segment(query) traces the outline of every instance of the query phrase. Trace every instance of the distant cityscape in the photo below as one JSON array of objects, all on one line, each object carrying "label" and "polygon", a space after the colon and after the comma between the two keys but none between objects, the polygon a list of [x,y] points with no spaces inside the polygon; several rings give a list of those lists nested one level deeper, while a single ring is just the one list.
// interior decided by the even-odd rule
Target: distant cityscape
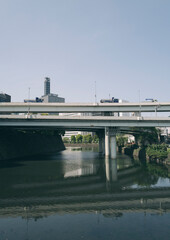
[{"label": "distant cityscape", "polygon": [[[25,103],[31,102],[35,103],[36,102],[53,103],[65,103],[65,98],[57,96],[59,95],[57,94],[51,93],[50,82],[51,81],[49,77],[45,77],[44,84],[44,95],[43,95],[40,97],[36,97],[35,99],[31,99],[29,98],[24,100]],[[106,99],[102,99],[101,98],[100,103],[123,103],[128,102],[130,101],[120,99],[118,98],[111,97],[111,98]],[[8,94],[1,92],[0,95],[0,102],[11,102],[11,96]],[[157,99],[150,98],[146,98],[145,101],[153,102],[157,102]]]},{"label": "distant cityscape", "polygon": [[[44,95],[40,96],[42,97],[37,97],[34,99],[30,99],[30,98],[22,100],[26,103],[43,103],[41,102],[48,103],[65,103],[65,98],[57,96],[59,95],[57,94],[51,93],[50,82],[51,81],[49,77],[45,77],[44,84]],[[129,101],[125,100],[124,100],[117,98],[112,97],[112,98],[105,99],[101,99],[100,102],[101,103],[124,103]],[[11,96],[8,94],[1,92],[0,95],[0,102],[11,102]],[[87,132],[73,131],[66,131],[65,133],[65,137],[67,137],[70,139],[72,135],[75,135],[80,134],[84,135],[88,134]],[[74,116],[79,115],[79,116],[86,115],[95,115],[95,113],[59,113],[59,115],[69,116],[68,115]],[[107,113],[111,116],[130,116],[130,113],[120,112],[116,112],[112,113]],[[162,135],[168,135],[170,131],[170,128],[161,128],[162,132]],[[146,101],[153,102],[157,102],[157,100],[156,99],[148,98],[144,100]],[[132,113],[132,116],[138,116],[139,113]],[[102,115],[102,113],[99,114]]]},{"label": "distant cityscape", "polygon": [[[57,96],[59,95],[57,94],[51,93],[50,82],[51,81],[49,77],[45,77],[44,84],[44,95],[40,97],[36,97],[35,99],[31,99],[29,98],[24,100],[25,103],[31,102],[33,103],[37,102],[52,103],[65,103],[65,98]],[[102,99],[101,98],[100,103],[119,103],[128,102],[128,101],[112,97],[112,98],[106,99]],[[11,102],[11,96],[5,93],[0,93],[0,102]]]},{"label": "distant cityscape", "polygon": [[44,81],[44,95],[41,97],[37,97],[34,99],[24,99],[24,102],[38,102],[53,103],[63,103],[65,102],[65,98],[59,97],[58,94],[51,93],[50,88],[50,78],[48,77],[46,77]]},{"label": "distant cityscape", "polygon": [[[50,79],[49,77],[45,77],[44,84],[44,95],[40,97],[36,97],[35,99],[24,99],[25,104],[26,103],[29,102],[33,102],[33,103],[37,102],[54,103],[63,103],[65,102],[65,98],[57,96],[59,95],[57,94],[51,93],[50,88]],[[11,96],[5,93],[0,93],[0,102],[11,102]]]}]

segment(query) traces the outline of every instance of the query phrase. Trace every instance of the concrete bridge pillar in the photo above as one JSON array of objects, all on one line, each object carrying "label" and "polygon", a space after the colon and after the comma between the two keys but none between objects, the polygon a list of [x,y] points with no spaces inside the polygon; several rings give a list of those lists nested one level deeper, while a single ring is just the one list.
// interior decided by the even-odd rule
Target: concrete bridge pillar
[{"label": "concrete bridge pillar", "polygon": [[114,128],[110,128],[106,127],[105,130],[105,156],[107,157],[111,156],[110,157],[114,159],[116,158],[116,132],[117,130]]},{"label": "concrete bridge pillar", "polygon": [[116,145],[116,132],[113,130],[111,130],[110,133],[110,154],[111,158],[115,159],[117,154]]},{"label": "concrete bridge pillar", "polygon": [[104,135],[103,131],[101,131],[98,133],[99,139],[99,153],[103,155],[104,155],[105,151],[104,137]]},{"label": "concrete bridge pillar", "polygon": [[102,154],[103,152],[102,138],[103,137],[99,136],[99,154]]},{"label": "concrete bridge pillar", "polygon": [[102,143],[103,155],[105,155],[105,136],[103,135],[102,139]]},{"label": "concrete bridge pillar", "polygon": [[110,140],[109,129],[107,126],[105,129],[105,156],[108,157],[110,156]]}]

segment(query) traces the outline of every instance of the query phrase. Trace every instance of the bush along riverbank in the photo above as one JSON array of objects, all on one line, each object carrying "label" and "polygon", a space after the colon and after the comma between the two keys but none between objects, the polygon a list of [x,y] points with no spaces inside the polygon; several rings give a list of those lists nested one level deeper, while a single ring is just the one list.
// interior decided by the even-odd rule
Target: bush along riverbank
[{"label": "bush along riverbank", "polygon": [[146,161],[152,163],[166,164],[170,164],[170,154],[168,151],[167,145],[165,144],[150,144],[152,145],[144,146],[139,146],[135,145],[135,148],[133,145],[129,146],[125,146],[122,150],[123,153],[135,158],[139,158],[140,161],[144,162]]},{"label": "bush along riverbank", "polygon": [[[163,143],[161,145],[160,140],[160,130],[155,128],[141,128],[142,131],[138,133],[139,134],[135,136],[135,144],[134,142],[130,143],[127,143],[127,139],[123,136],[119,136],[117,139],[117,144],[119,152],[121,151],[123,153],[135,158],[137,158],[142,162],[146,162],[160,164],[170,164],[170,149],[168,149],[167,145]],[[136,131],[137,133],[137,128]]]},{"label": "bush along riverbank", "polygon": [[139,158],[142,162],[146,161],[152,163],[167,164],[169,163],[170,165],[170,154],[168,151],[167,145],[165,144],[150,144],[152,145],[144,146],[139,146],[135,145],[135,148],[133,145],[129,146],[125,146],[122,150],[123,153],[135,158]]},{"label": "bush along riverbank", "polygon": [[146,149],[146,157],[149,162],[163,163],[167,163],[164,161],[166,160],[168,156],[167,145],[163,144],[151,144],[153,145],[149,145]]}]

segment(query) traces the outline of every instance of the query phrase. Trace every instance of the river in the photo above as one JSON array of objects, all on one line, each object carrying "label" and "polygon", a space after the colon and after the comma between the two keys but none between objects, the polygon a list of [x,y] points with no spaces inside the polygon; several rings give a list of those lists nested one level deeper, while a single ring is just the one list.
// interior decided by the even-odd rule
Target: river
[{"label": "river", "polygon": [[0,163],[0,240],[48,240],[58,239],[61,240],[72,239],[76,240],[81,239],[95,240],[102,239],[131,240],[135,239],[156,240],[168,240],[170,233],[170,185],[169,172],[167,168],[163,166],[149,165],[142,165],[138,160],[134,160],[125,155],[118,154],[117,159],[113,160],[106,159],[99,155],[96,148],[67,148],[67,150],[57,154],[3,162]]}]

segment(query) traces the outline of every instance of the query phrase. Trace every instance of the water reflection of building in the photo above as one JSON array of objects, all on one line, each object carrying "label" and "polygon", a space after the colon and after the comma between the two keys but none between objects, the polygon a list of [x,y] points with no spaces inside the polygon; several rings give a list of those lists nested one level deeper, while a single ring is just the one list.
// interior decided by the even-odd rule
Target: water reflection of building
[{"label": "water reflection of building", "polygon": [[97,166],[93,164],[91,164],[86,167],[79,168],[75,170],[68,171],[64,174],[64,178],[71,177],[85,176],[89,175],[93,175],[97,173]]}]

